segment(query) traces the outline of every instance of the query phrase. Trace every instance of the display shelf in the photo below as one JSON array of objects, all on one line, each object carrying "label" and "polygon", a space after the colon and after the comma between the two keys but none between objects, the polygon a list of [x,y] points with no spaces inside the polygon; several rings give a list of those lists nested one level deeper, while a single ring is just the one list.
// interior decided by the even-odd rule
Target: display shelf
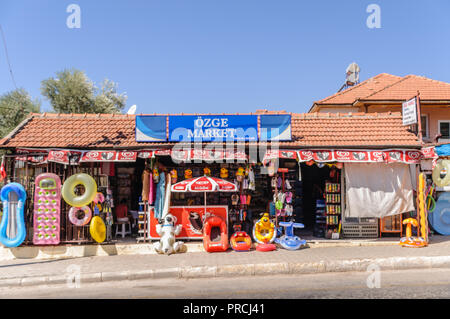
[{"label": "display shelf", "polygon": [[333,234],[340,233],[338,229],[341,222],[341,215],[342,211],[341,202],[341,185],[338,183],[325,182],[325,196],[326,228],[326,235],[330,232],[335,233]]}]

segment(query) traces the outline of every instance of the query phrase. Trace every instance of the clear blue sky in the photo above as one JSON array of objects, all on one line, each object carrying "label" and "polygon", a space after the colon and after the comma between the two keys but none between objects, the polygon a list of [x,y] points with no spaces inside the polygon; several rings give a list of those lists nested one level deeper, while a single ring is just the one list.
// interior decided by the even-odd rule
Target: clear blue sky
[{"label": "clear blue sky", "polygon": [[[26,89],[32,96],[42,101],[43,110],[50,109],[49,103],[40,94],[40,82],[65,68],[82,69],[96,84],[107,78],[119,83],[118,91],[128,94],[127,108],[137,103],[139,113],[168,112],[250,112],[262,108],[306,113],[314,101],[335,93],[344,82],[346,66],[354,60],[361,66],[361,81],[382,72],[398,75],[417,74],[450,83],[450,0],[423,1],[399,0],[393,1],[357,0],[335,1],[265,0],[113,0],[43,0],[11,1],[1,0],[0,5],[0,22],[5,32],[11,63],[17,85]],[[0,95],[13,89],[2,44],[0,48]],[[66,26],[67,6],[74,3],[81,7],[81,29],[70,29]],[[381,7],[381,29],[370,29],[366,26],[367,6],[373,3]]]}]

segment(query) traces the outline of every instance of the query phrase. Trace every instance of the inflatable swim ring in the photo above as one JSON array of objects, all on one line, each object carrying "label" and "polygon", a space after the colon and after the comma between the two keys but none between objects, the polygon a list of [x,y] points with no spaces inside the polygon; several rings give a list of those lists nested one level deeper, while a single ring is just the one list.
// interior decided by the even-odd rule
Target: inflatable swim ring
[{"label": "inflatable swim ring", "polygon": [[[87,206],[82,206],[84,207],[71,207],[68,214],[69,219],[72,224],[76,226],[84,226],[88,224],[91,219],[92,215],[92,213],[91,209]],[[78,218],[80,210],[81,211],[85,213],[84,214],[82,218]]]},{"label": "inflatable swim ring", "polygon": [[268,244],[259,244],[256,246],[256,250],[259,251],[264,252],[276,250],[277,248],[275,244],[271,244],[267,243]]},{"label": "inflatable swim ring", "polygon": [[[62,187],[62,196],[67,203],[71,206],[76,207],[82,207],[90,204],[95,198],[97,194],[97,186],[95,181],[92,177],[87,174],[83,173],[79,173],[71,176],[65,181]],[[81,185],[85,188],[84,195],[77,196],[74,191],[76,186]]]},{"label": "inflatable swim ring", "polygon": [[[17,183],[9,183],[2,188],[0,196],[3,203],[3,213],[0,225],[0,242],[7,247],[17,247],[21,245],[25,239],[26,235],[26,230],[24,216],[24,206],[26,199],[26,192],[24,187]],[[16,224],[16,231],[15,237],[11,238],[8,235],[9,222],[15,220]],[[13,192],[17,197],[17,205],[14,204],[15,200],[11,198]]]},{"label": "inflatable swim ring", "polygon": [[[228,234],[226,222],[218,216],[212,216],[207,218],[204,224],[203,229],[203,241],[204,249],[208,252],[225,252],[228,248]],[[213,235],[213,230],[218,228],[220,229],[220,234],[217,238],[213,238],[214,234]]]},{"label": "inflatable swim ring", "polygon": [[275,225],[270,221],[268,213],[264,213],[263,217],[258,221],[255,224],[253,228],[253,237],[257,243],[262,244],[271,243],[276,239]]},{"label": "inflatable swim ring", "polygon": [[97,216],[94,216],[91,221],[90,226],[90,232],[91,236],[96,242],[101,243],[106,240],[106,226],[101,217]]},{"label": "inflatable swim ring", "polygon": [[251,249],[252,243],[251,237],[245,232],[243,231],[238,231],[233,234],[230,239],[230,245],[233,250],[238,251],[248,251]]},{"label": "inflatable swim ring", "polygon": [[279,238],[275,239],[275,242],[285,249],[290,250],[296,250],[306,245],[306,240],[299,239],[301,238],[299,237],[294,235],[293,229],[296,228],[304,228],[304,225],[300,223],[286,222],[280,222],[279,225],[283,227],[285,227],[285,235],[284,235]]},{"label": "inflatable swim ring", "polygon": [[434,169],[433,168],[432,176],[433,182],[439,187],[443,187],[449,185],[450,185],[450,160],[443,160],[439,162],[438,162]]}]

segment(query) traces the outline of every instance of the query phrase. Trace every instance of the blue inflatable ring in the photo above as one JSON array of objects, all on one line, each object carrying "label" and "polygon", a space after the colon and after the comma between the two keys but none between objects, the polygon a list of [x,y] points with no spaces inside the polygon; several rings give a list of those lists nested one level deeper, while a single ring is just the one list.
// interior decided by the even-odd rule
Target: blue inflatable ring
[{"label": "blue inflatable ring", "polygon": [[450,192],[443,192],[438,198],[434,211],[428,215],[429,223],[437,233],[447,236],[450,235]]},{"label": "blue inflatable ring", "polygon": [[[24,217],[24,208],[27,195],[25,190],[23,186],[17,183],[11,183],[4,186],[1,190],[0,197],[3,203],[3,214],[2,219],[0,225],[0,241],[4,246],[9,247],[17,247],[21,245],[25,239],[26,235],[26,231]],[[17,233],[15,237],[11,238],[7,237],[7,233],[8,223],[10,219],[11,214],[16,213],[17,227]],[[17,194],[18,199],[17,212],[9,212],[9,195],[12,191]]]}]

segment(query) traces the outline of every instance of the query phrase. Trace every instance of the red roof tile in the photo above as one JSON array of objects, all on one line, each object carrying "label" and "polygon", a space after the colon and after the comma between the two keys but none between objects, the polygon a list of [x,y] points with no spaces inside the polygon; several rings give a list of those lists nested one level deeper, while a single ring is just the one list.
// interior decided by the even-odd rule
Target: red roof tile
[{"label": "red roof tile", "polygon": [[[19,147],[42,148],[104,149],[111,149],[115,148],[128,149],[168,146],[174,145],[174,143],[143,143],[135,141],[135,115],[85,114],[47,114],[33,114],[9,135],[0,141],[0,148],[14,148]],[[293,148],[348,147],[356,148],[411,147],[415,148],[420,146],[415,135],[409,132],[402,124],[401,113],[374,113],[368,114],[360,113],[356,114],[316,113],[300,114],[292,113],[292,141],[280,142],[280,147]],[[283,115],[287,112],[278,112]]]},{"label": "red roof tile", "polygon": [[382,73],[345,90],[313,103],[319,105],[339,105],[344,104],[351,105],[358,101],[404,101],[416,95],[419,90],[420,96],[422,101],[450,101],[450,83],[434,80],[421,76],[413,75],[409,75],[402,77],[391,75],[386,73]]}]

